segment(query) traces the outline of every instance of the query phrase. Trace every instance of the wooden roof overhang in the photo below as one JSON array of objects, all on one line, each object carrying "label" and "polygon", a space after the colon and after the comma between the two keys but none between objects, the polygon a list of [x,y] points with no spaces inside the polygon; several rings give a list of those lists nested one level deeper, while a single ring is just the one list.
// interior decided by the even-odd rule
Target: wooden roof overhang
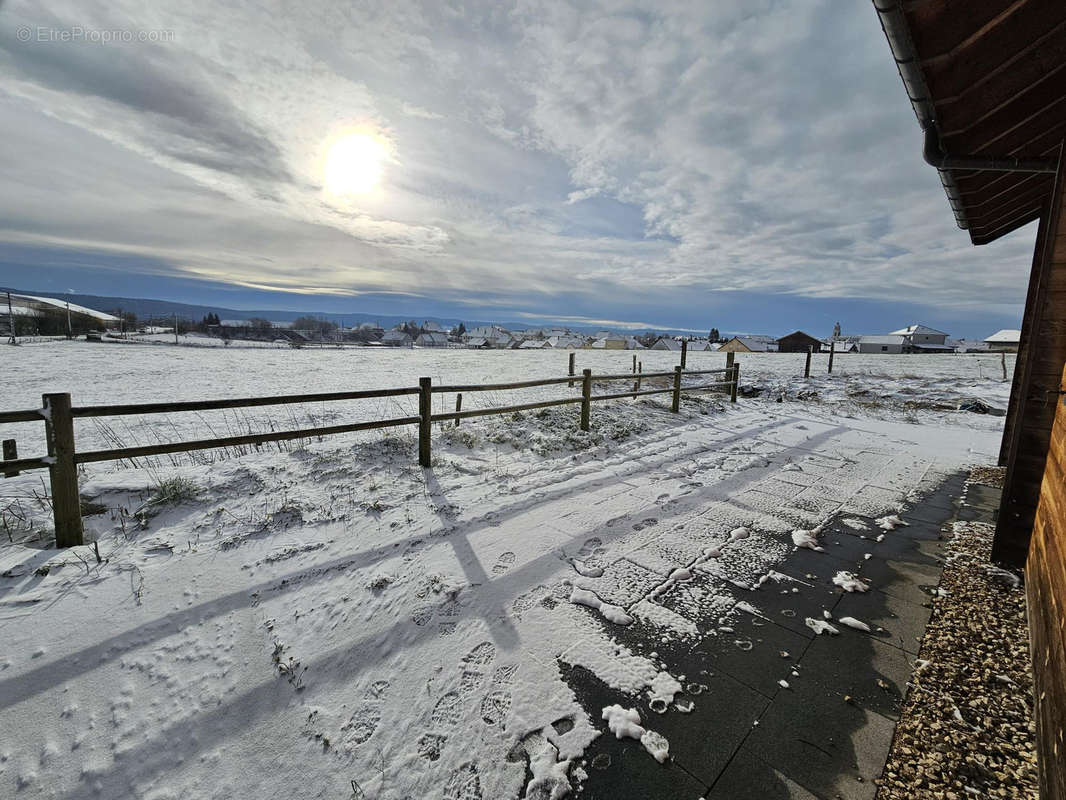
[{"label": "wooden roof overhang", "polygon": [[[927,136],[925,159],[937,166],[959,227],[968,231],[974,245],[986,244],[1040,217],[1052,191],[1058,150],[1066,132],[1066,0],[873,0],[918,119]],[[1009,168],[1013,160],[1028,169],[992,169],[978,158]]]}]

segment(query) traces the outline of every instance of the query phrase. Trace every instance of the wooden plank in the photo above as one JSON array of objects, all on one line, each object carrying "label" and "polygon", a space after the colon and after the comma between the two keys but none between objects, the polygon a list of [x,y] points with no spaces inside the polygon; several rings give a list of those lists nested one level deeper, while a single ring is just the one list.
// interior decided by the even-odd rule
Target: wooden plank
[{"label": "wooden plank", "polygon": [[1032,532],[1031,526],[1040,494],[1039,487],[1033,476],[1015,468],[1020,457],[1046,459],[1050,431],[1047,418],[1057,404],[1048,400],[1056,398],[1066,357],[1066,306],[1048,304],[1048,291],[1059,287],[1066,288],[1066,253],[1057,252],[1053,246],[1066,219],[1062,212],[1063,195],[1066,190],[1065,163],[1060,143],[1058,154],[1058,168],[1049,205],[1041,220],[1033,266],[1035,274],[1031,278],[1023,330],[1025,349],[1024,365],[1015,378],[1020,380],[1017,393],[1013,395],[1011,434],[1002,502],[992,549],[992,559],[1016,567],[1024,564]]},{"label": "wooden plank", "polygon": [[[492,391],[539,387],[567,383],[571,380],[568,376],[560,378],[540,379],[520,382],[485,384],[439,385],[431,387],[434,394],[442,393],[461,392]],[[631,379],[630,375],[625,375],[626,379]]]},{"label": "wooden plank", "polygon": [[16,411],[0,412],[0,424],[35,421],[40,422],[43,418],[39,410],[18,410]]},{"label": "wooden plank", "polygon": [[[541,401],[502,407],[470,410],[457,413],[443,413],[431,415],[431,421],[435,422],[439,421],[458,420],[484,416],[512,413],[564,405],[583,403],[582,397],[571,397],[545,401]],[[620,396],[632,396],[631,392]],[[600,398],[591,398],[595,400]]]},{"label": "wooden plank", "polygon": [[14,477],[20,470],[48,469],[52,463],[41,456],[37,458],[24,458],[1,462],[3,469],[0,471],[8,477]]},{"label": "wooden plank", "polygon": [[[614,375],[594,375],[594,381],[599,383],[604,382],[622,380],[633,381],[633,374],[616,374]],[[662,377],[673,377],[674,373],[672,370],[667,372],[649,373],[644,373],[642,376],[643,379]],[[701,374],[696,372],[687,372],[684,374]]]},{"label": "wooden plank", "polygon": [[590,430],[591,402],[592,376],[592,369],[584,369],[582,383],[582,398],[580,416],[580,429],[586,432]]},{"label": "wooden plank", "polygon": [[625,398],[635,398],[641,396],[670,393],[674,391],[673,387],[664,389],[658,389],[635,391],[629,391],[604,395],[596,395],[589,398],[592,402],[618,399]]},{"label": "wooden plank", "polygon": [[[1049,437],[1048,450],[1026,565],[1026,586],[1035,691],[1035,710],[1041,796],[1049,798],[1066,797],[1066,543],[1066,404],[1056,397],[1054,427]],[[1060,387],[1066,391],[1066,368],[1060,376]]]},{"label": "wooden plank", "polygon": [[43,394],[43,407],[48,411],[48,423],[45,428],[51,458],[50,473],[51,500],[55,527],[56,547],[61,548],[83,545],[83,532],[77,470],[75,460],[75,443],[70,394],[65,393]]},{"label": "wooden plank", "polygon": [[338,434],[359,431],[416,424],[420,422],[420,417],[415,416],[349,424],[228,437],[216,439],[188,441],[109,450],[79,452],[75,454],[75,464],[104,461],[121,460],[146,456],[271,442]]},{"label": "wooden plank", "polygon": [[419,449],[419,465],[427,469],[431,465],[432,381],[430,377],[421,377],[419,381],[419,429],[418,433]]},{"label": "wooden plank", "polygon": [[2,442],[3,469],[0,472],[4,477],[18,477],[19,471],[17,467],[13,467],[10,463],[18,460],[17,441],[14,439],[7,439]]},{"label": "wooden plank", "polygon": [[402,388],[325,393],[220,399],[215,400],[168,402],[140,404],[85,406],[72,408],[72,415],[77,418],[89,417],[116,416],[239,408],[244,407],[381,398],[397,396],[418,394],[418,388]]}]

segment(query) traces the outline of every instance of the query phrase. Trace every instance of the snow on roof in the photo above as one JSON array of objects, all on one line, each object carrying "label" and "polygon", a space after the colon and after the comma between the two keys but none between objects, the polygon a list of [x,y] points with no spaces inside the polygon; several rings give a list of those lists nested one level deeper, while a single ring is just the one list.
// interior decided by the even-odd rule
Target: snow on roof
[{"label": "snow on roof", "polygon": [[518,349],[541,349],[548,346],[548,342],[544,340],[529,339],[521,342]]},{"label": "snow on roof", "polygon": [[118,318],[112,315],[72,303],[56,298],[42,297],[26,295],[19,295],[11,294],[12,300],[18,300],[29,301],[51,306],[65,310],[68,308],[72,312],[92,317],[102,321],[111,322],[117,322]]},{"label": "snow on roof", "polygon": [[1004,343],[1015,344],[1020,343],[1021,331],[1012,329],[1003,329],[983,340],[985,343]]},{"label": "snow on roof", "polygon": [[671,338],[663,337],[653,344],[653,349],[681,350],[681,342]]},{"label": "snow on roof", "polygon": [[422,340],[424,342],[428,342],[436,344],[446,344],[448,340],[447,336],[443,333],[427,332],[419,335],[418,339]]},{"label": "snow on roof", "polygon": [[908,336],[918,334],[930,334],[947,336],[948,334],[942,331],[937,330],[921,324],[914,324],[905,328],[891,332],[891,335],[899,335]]},{"label": "snow on roof", "polygon": [[749,350],[753,352],[765,352],[769,351],[769,346],[771,342],[762,341],[758,339],[749,337],[733,337],[739,342],[745,346]]}]

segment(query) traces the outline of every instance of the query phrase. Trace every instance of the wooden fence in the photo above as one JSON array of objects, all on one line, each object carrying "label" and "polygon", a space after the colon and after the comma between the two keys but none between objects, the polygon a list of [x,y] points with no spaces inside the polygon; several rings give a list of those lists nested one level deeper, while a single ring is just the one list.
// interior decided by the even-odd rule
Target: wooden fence
[{"label": "wooden fence", "polygon": [[[681,393],[725,389],[735,404],[740,370],[729,353],[726,368],[688,371],[679,366],[668,372],[594,375],[586,368],[581,375],[507,383],[434,385],[430,377],[420,378],[418,387],[210,400],[113,405],[73,406],[70,393],[43,394],[41,409],[0,412],[0,424],[44,421],[48,456],[19,459],[15,440],[4,441],[0,477],[13,477],[23,470],[49,469],[57,547],[66,547],[84,544],[77,471],[80,464],[297,439],[411,425],[418,425],[418,456],[421,467],[431,466],[431,423],[453,421],[458,425],[462,419],[567,405],[580,404],[579,426],[582,431],[589,431],[592,402],[671,393],[671,411],[679,412]],[[418,415],[354,423],[103,450],[78,451],[75,445],[74,420],[80,418],[159,414],[276,405],[389,398],[418,395]],[[569,384],[581,381],[581,395],[508,406],[461,411],[462,393],[521,389]],[[452,393],[456,394],[456,412],[432,413],[432,395]],[[593,381],[602,382],[633,381],[631,390],[593,396]],[[682,377],[721,374],[724,379],[695,386],[682,386]],[[642,381],[656,378],[671,378],[670,387],[642,389]]]}]

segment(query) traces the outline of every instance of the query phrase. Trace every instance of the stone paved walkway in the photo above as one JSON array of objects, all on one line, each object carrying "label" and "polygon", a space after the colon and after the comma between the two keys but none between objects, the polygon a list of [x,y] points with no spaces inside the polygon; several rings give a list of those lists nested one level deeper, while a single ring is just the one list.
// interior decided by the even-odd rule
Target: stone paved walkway
[{"label": "stone paved walkway", "polygon": [[[940,579],[943,527],[956,517],[964,477],[930,474],[920,483],[902,519],[908,523],[875,540],[882,533],[871,516],[852,512],[880,499],[876,485],[867,485],[842,507],[820,538],[826,552],[795,549],[776,567],[781,579],[754,589],[730,586],[731,600],[748,602],[757,613],[745,615],[733,632],[721,633],[710,619],[700,625],[703,634],[695,644],[658,643],[661,657],[685,668],[686,694],[699,695],[691,713],[657,715],[645,701],[636,705],[644,721],[671,741],[671,761],[663,766],[652,761],[637,741],[600,736],[585,753],[590,766],[582,797],[603,799],[704,798],[708,800],[807,798],[859,800],[874,797],[923,630],[930,616],[928,599]],[[565,676],[594,719],[599,709],[614,703],[632,705],[633,699],[609,688],[586,670],[574,666]],[[664,607],[681,607],[704,591],[721,596],[721,584],[699,574],[662,599]],[[872,586],[866,593],[846,593],[831,581],[838,571],[851,571]],[[637,624],[617,638],[648,649],[654,630]],[[839,635],[816,635],[805,619],[823,620],[827,611]],[[870,634],[839,623],[840,617],[852,617],[870,625]],[[985,499],[983,509],[963,508],[963,515],[988,514],[992,500]],[[809,491],[805,489],[780,502],[794,504]],[[762,484],[754,491],[769,494]]]}]

